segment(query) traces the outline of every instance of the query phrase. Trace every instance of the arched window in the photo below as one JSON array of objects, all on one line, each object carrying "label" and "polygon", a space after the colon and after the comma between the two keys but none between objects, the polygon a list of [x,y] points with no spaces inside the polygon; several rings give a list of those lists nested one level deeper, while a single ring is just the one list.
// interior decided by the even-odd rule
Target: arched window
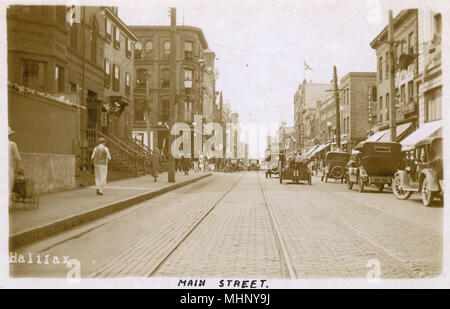
[{"label": "arched window", "polygon": [[163,50],[164,54],[169,55],[170,53],[170,41],[165,41],[163,46]]},{"label": "arched window", "polygon": [[97,49],[97,35],[98,31],[97,26],[95,20],[92,24],[91,31],[91,60],[95,63],[96,63]]},{"label": "arched window", "polygon": [[141,59],[142,57],[142,43],[140,42],[136,42],[135,47],[135,59]]},{"label": "arched window", "polygon": [[146,42],[145,48],[147,53],[151,53],[153,49],[153,45],[152,41],[147,41],[149,42]]},{"label": "arched window", "polygon": [[147,75],[148,77],[147,69],[146,69],[140,68],[142,69],[138,69],[136,73],[136,88],[146,88],[147,82]]}]

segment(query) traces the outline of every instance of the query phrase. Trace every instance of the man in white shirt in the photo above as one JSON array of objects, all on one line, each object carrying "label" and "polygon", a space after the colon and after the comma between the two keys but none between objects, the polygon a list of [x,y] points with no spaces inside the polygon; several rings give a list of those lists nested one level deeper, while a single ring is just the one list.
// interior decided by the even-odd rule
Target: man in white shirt
[{"label": "man in white shirt", "polygon": [[99,145],[94,148],[91,158],[94,162],[95,181],[97,189],[96,192],[99,195],[103,195],[103,189],[106,184],[107,174],[107,170],[108,162],[111,158],[108,148],[104,145],[106,141],[105,139],[101,137],[98,140]]}]

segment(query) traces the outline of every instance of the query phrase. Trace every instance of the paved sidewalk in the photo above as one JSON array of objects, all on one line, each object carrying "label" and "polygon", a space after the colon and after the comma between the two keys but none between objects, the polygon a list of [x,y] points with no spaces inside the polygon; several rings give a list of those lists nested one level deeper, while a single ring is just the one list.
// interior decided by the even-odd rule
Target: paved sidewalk
[{"label": "paved sidewalk", "polygon": [[97,195],[94,186],[40,196],[39,209],[23,210],[20,204],[16,205],[14,210],[10,212],[10,248],[14,248],[49,236],[63,231],[83,223],[97,219],[159,195],[176,189],[211,175],[211,172],[200,172],[196,173],[191,171],[189,176],[184,176],[181,172],[176,174],[176,183],[167,183],[167,173],[161,173],[156,183],[151,175],[115,181],[108,184],[104,190],[104,195]]}]

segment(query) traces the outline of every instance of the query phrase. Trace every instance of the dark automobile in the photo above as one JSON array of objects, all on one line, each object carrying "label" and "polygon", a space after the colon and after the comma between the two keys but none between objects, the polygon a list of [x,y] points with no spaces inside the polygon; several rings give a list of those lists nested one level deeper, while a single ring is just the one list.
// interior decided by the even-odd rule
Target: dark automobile
[{"label": "dark automobile", "polygon": [[323,173],[321,180],[327,182],[328,178],[340,179],[342,183],[345,180],[347,172],[347,164],[350,158],[350,154],[346,152],[338,152],[334,151],[326,153],[325,159]]},{"label": "dark automobile", "polygon": [[249,162],[248,167],[248,171],[254,170],[255,171],[259,171],[260,169],[259,160],[257,159],[250,159]]},{"label": "dark automobile", "polygon": [[364,142],[355,149],[359,152],[357,161],[354,166],[348,167],[348,174],[347,181],[348,187],[350,190],[355,182],[359,187],[359,192],[363,192],[365,186],[370,185],[375,185],[381,193],[386,183],[387,184],[391,184],[396,171],[397,171],[401,157],[401,146],[399,143],[387,142]]},{"label": "dark automobile", "polygon": [[308,160],[304,159],[301,163],[296,163],[294,159],[286,163],[284,167],[281,166],[281,161],[279,164],[280,175],[279,179],[281,185],[284,180],[290,180],[296,182],[302,181],[306,181],[310,186],[312,183],[311,178],[311,173],[308,167]]},{"label": "dark automobile", "polygon": [[418,160],[413,160],[406,157],[405,159],[406,163],[395,175],[392,188],[394,194],[398,199],[405,200],[409,198],[413,192],[420,192],[422,196],[422,201],[425,206],[429,206],[435,197],[437,197],[443,200],[443,184],[442,137],[430,137],[417,144],[412,155]]}]

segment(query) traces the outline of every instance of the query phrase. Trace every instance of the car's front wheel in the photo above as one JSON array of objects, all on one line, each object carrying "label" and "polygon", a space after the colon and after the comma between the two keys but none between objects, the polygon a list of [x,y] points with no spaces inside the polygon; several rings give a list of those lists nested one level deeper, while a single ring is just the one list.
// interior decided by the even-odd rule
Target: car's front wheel
[{"label": "car's front wheel", "polygon": [[401,187],[401,182],[400,175],[398,175],[394,177],[392,184],[392,190],[396,198],[400,200],[404,200],[408,199],[411,195],[411,191],[404,190],[402,186]]},{"label": "car's front wheel", "polygon": [[435,192],[430,190],[428,177],[425,177],[422,184],[422,191],[421,189],[423,204],[426,206],[430,206],[432,202],[435,195]]}]

